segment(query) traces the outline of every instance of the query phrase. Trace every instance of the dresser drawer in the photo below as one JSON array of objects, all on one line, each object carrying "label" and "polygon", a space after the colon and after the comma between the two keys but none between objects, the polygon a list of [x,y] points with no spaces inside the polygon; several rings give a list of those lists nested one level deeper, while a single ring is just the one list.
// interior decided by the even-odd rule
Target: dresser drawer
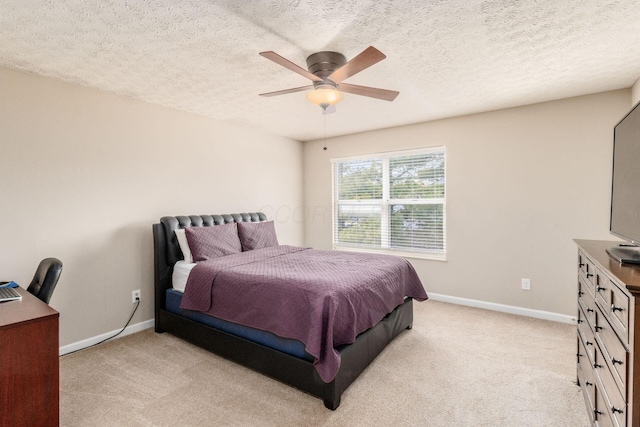
[{"label": "dresser drawer", "polygon": [[623,396],[618,389],[611,371],[605,361],[606,357],[599,346],[597,345],[594,365],[594,371],[599,381],[596,384],[596,408],[601,412],[607,411],[610,418],[614,426],[626,426],[626,404]]},{"label": "dresser drawer", "polygon": [[608,365],[615,382],[623,395],[626,395],[628,358],[628,353],[605,317],[598,310],[597,315],[595,331],[596,335],[602,344],[601,351],[604,358],[604,362]]},{"label": "dresser drawer", "polygon": [[580,250],[578,254],[578,258],[579,274],[580,272],[595,289],[595,269],[596,271],[595,264]]},{"label": "dresser drawer", "polygon": [[622,340],[628,345],[629,339],[628,331],[629,325],[630,301],[629,296],[624,292],[614,283],[610,281],[610,297],[609,295],[610,305],[608,306],[609,312],[609,318],[611,321],[612,325],[618,332]]},{"label": "dresser drawer", "polygon": [[595,295],[596,299],[603,307],[607,307],[610,303],[610,292],[611,282],[607,275],[600,270],[596,268],[594,277],[595,291]]},{"label": "dresser drawer", "polygon": [[616,427],[613,418],[607,408],[607,404],[603,394],[600,388],[597,388],[596,393],[595,406],[594,411],[595,425],[598,427]]},{"label": "dresser drawer", "polygon": [[596,321],[596,306],[594,297],[591,292],[585,290],[590,286],[586,284],[586,279],[579,276],[578,279],[578,299],[579,305],[584,311],[585,316],[588,321],[589,325],[592,329],[595,327]]},{"label": "dresser drawer", "polygon": [[630,300],[627,294],[623,291],[605,274],[598,269],[595,276],[596,280],[596,300],[611,321],[612,325],[618,332],[626,345],[628,342],[628,332],[630,305]]},{"label": "dresser drawer", "polygon": [[584,343],[580,337],[578,337],[578,380],[582,389],[589,413],[593,418],[593,408],[595,408],[595,396],[596,398],[595,379],[593,369],[593,359],[589,357],[586,351]]},{"label": "dresser drawer", "polygon": [[594,333],[589,324],[583,311],[582,307],[579,307],[578,314],[578,334],[582,341],[585,351],[588,356],[590,361],[588,365],[592,365],[594,360],[595,337]]},{"label": "dresser drawer", "polygon": [[583,395],[591,423],[595,422],[594,421],[595,413],[594,411],[595,407],[595,392],[596,392],[594,379],[592,378],[593,372],[590,366],[585,367],[586,372],[590,374],[591,378],[587,378],[586,374],[579,364],[577,371],[577,377],[582,390]]}]

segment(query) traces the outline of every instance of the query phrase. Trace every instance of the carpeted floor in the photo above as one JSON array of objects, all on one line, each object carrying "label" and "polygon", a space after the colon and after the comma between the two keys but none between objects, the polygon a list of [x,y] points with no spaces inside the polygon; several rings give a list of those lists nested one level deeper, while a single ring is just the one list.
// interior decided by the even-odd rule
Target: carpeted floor
[{"label": "carpeted floor", "polygon": [[343,394],[341,406],[335,411],[327,410],[320,400],[191,345],[168,334],[156,334],[150,329],[60,358],[60,406],[62,426],[445,426],[509,426],[580,427],[588,425],[587,413],[579,387],[575,385],[576,359],[576,334],[574,326],[433,301],[414,303],[414,328],[399,335]]}]

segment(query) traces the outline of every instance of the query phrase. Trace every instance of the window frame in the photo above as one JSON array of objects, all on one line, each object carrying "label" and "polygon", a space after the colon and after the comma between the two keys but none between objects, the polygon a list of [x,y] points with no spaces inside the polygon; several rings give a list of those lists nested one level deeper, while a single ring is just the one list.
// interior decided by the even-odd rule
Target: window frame
[{"label": "window frame", "polygon": [[[374,153],[364,155],[335,158],[331,159],[332,177],[332,249],[360,252],[381,253],[413,258],[447,261],[447,227],[446,214],[447,188],[446,181],[447,155],[445,146],[432,146],[423,148],[388,152]],[[389,163],[391,158],[428,154],[442,153],[444,162],[444,192],[443,197],[436,198],[390,199],[391,180]],[[411,205],[442,205],[442,250],[432,251],[422,249],[398,248],[390,248],[391,238],[391,223],[389,219],[390,206],[398,204]],[[364,161],[382,159],[382,199],[352,200],[338,201],[339,177],[337,171],[337,165],[341,163],[360,160]],[[338,233],[337,223],[340,206],[356,206],[359,205],[380,206],[381,239],[380,246],[357,246],[337,242]]]}]

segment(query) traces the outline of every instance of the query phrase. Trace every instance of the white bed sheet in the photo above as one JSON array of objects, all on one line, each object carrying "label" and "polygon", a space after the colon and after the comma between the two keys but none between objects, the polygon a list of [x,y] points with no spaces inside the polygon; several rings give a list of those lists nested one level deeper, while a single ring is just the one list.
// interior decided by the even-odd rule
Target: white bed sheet
[{"label": "white bed sheet", "polygon": [[180,259],[174,266],[172,277],[172,285],[173,289],[180,292],[184,292],[186,285],[188,277],[191,271],[196,264],[197,263],[188,263]]}]

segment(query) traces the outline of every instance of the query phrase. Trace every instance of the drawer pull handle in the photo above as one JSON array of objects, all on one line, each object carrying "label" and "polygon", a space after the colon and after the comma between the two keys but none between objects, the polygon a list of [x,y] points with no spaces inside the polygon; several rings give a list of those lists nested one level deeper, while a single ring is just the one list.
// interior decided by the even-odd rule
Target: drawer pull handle
[{"label": "drawer pull handle", "polygon": [[603,365],[600,365],[596,363],[595,362],[593,366],[596,370],[597,369],[603,368]]},{"label": "drawer pull handle", "polygon": [[580,319],[578,319],[577,322],[579,324],[583,323],[584,321]]},{"label": "drawer pull handle", "polygon": [[618,307],[613,304],[612,303],[611,308],[612,312],[619,311],[623,311],[623,308],[622,307]]},{"label": "drawer pull handle", "polygon": [[590,308],[587,308],[587,312],[594,312],[594,310]]},{"label": "drawer pull handle", "polygon": [[589,278],[589,277],[593,277],[593,274],[589,273],[586,273],[586,277]]},{"label": "drawer pull handle", "polygon": [[585,384],[587,386],[593,386],[593,383],[586,381]]},{"label": "drawer pull handle", "polygon": [[589,346],[591,345],[592,347],[593,343],[588,341],[587,340],[586,345]]},{"label": "drawer pull handle", "polygon": [[605,287],[597,286],[596,290],[599,292],[607,290],[606,289]]},{"label": "drawer pull handle", "polygon": [[578,293],[579,298],[580,297],[585,294],[583,293],[585,292],[580,291]]},{"label": "drawer pull handle", "polygon": [[616,358],[612,358],[612,364],[614,365],[618,364],[622,365],[623,363],[623,361],[615,359]]},{"label": "drawer pull handle", "polygon": [[595,328],[596,331],[599,331],[604,329],[603,327],[596,325]]},{"label": "drawer pull handle", "polygon": [[604,413],[596,409],[595,408],[594,413],[596,416],[599,415],[604,415]]},{"label": "drawer pull handle", "polygon": [[612,406],[611,409],[614,414],[617,413],[622,414],[623,412],[623,410],[621,409],[619,409],[614,406]]},{"label": "drawer pull handle", "polygon": [[582,263],[579,263],[579,266],[580,268],[584,266],[586,264]]}]

